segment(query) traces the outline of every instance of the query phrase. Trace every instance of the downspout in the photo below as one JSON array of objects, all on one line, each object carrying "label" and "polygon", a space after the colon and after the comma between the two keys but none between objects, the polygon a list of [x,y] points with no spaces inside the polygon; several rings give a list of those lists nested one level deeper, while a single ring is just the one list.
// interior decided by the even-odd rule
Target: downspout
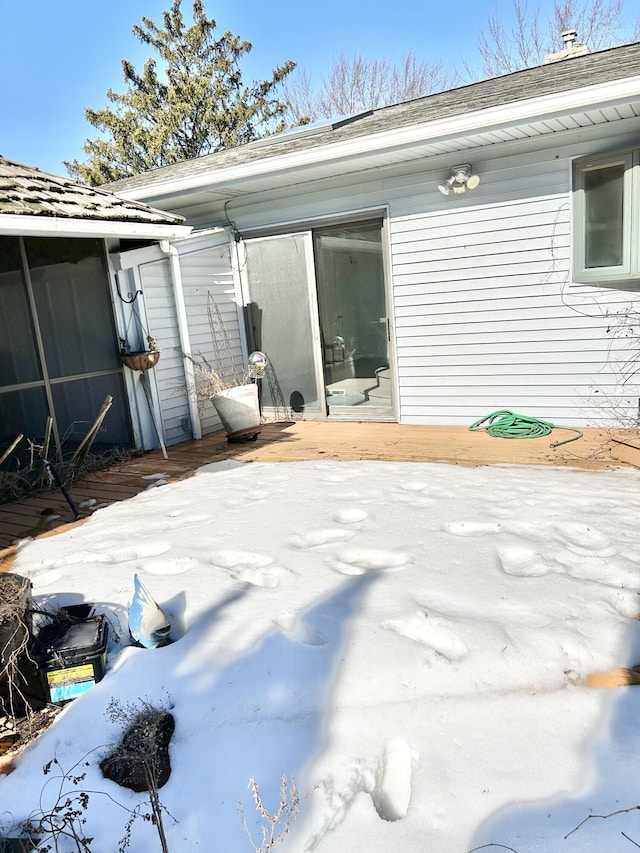
[{"label": "downspout", "polygon": [[190,339],[179,257],[179,253],[176,247],[167,240],[163,240],[159,243],[161,251],[169,256],[172,286],[176,308],[177,319],[181,352],[183,356],[183,361],[189,409],[192,427],[192,434],[194,439],[202,439],[202,432],[197,402],[196,384],[193,363],[183,354],[190,353]]}]

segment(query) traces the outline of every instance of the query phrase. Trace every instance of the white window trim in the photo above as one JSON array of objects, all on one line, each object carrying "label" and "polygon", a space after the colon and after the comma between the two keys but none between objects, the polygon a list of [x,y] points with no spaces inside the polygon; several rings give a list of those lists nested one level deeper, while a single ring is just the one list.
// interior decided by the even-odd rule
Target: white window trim
[{"label": "white window trim", "polygon": [[[640,235],[640,150],[626,151],[575,160],[573,166],[573,280],[582,283],[603,284],[607,283],[636,284],[640,281],[640,253],[639,240],[633,235]],[[584,175],[589,171],[620,164],[625,166],[623,193],[623,263],[617,266],[590,268],[585,266],[586,242],[586,212],[584,190]]]}]

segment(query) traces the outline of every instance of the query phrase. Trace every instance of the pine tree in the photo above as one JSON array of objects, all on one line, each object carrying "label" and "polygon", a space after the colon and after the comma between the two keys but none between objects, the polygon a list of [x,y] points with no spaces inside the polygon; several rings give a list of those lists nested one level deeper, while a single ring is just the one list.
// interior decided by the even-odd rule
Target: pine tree
[{"label": "pine tree", "polygon": [[151,169],[242,144],[284,129],[287,104],[277,98],[277,87],[295,67],[295,62],[287,61],[273,71],[271,79],[256,81],[251,85],[243,84],[240,60],[253,49],[251,43],[229,32],[215,38],[216,21],[206,17],[202,0],[193,1],[193,25],[186,26],[181,10],[181,0],[173,0],[171,8],[163,13],[164,30],[145,16],[132,32],[142,43],[150,46],[160,58],[160,67],[154,57],[147,60],[140,74],[128,60],[121,61],[126,90],[122,95],[109,89],[106,96],[112,105],[99,110],[85,109],[86,118],[102,135],[83,144],[87,162],[65,162],[68,174],[94,187]]}]

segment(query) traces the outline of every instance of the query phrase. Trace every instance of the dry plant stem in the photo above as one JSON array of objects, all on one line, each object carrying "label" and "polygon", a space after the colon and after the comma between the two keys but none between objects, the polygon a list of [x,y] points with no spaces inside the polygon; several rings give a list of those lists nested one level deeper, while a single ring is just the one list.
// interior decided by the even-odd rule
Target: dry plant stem
[{"label": "dry plant stem", "polygon": [[4,462],[19,443],[23,438],[23,434],[20,434],[0,457],[0,465]]},{"label": "dry plant stem", "polygon": [[[64,770],[55,757],[42,769],[47,776],[54,765],[60,768],[60,773],[49,778],[40,793],[39,810],[31,815],[22,825],[38,835],[46,834],[39,844],[39,849],[51,849],[58,852],[62,839],[72,840],[76,851],[90,851],[91,839],[84,836],[83,827],[85,821],[84,814],[88,807],[90,795],[104,796],[126,811],[130,810],[104,792],[68,789],[68,783],[78,787],[85,777],[85,773],[80,771],[81,766],[88,766],[88,753],[68,770]],[[44,794],[49,785],[57,782],[58,786],[54,794],[56,798],[54,805],[50,809],[44,806]],[[41,848],[45,842],[53,847]]]},{"label": "dry plant stem", "polygon": [[[135,757],[141,762],[149,793],[149,802],[151,809],[151,821],[156,829],[160,842],[162,853],[169,853],[169,849],[163,822],[163,812],[166,811],[171,816],[160,800],[158,783],[159,779],[159,767],[152,749],[145,750],[141,749]],[[158,708],[154,707],[150,702],[140,699],[139,706],[132,703],[124,704],[113,698],[108,707],[108,714],[113,721],[118,721],[129,726],[133,724],[141,712],[154,715],[158,713]],[[147,737],[153,740],[154,732],[152,725],[146,733]]]},{"label": "dry plant stem", "polygon": [[299,796],[294,779],[291,777],[290,788],[287,777],[283,775],[280,790],[280,801],[277,811],[273,814],[269,813],[263,803],[256,780],[252,776],[249,782],[256,808],[265,823],[261,828],[262,834],[262,844],[258,846],[252,836],[242,809],[242,802],[238,803],[243,826],[255,853],[269,853],[282,842],[288,833],[293,822],[299,811]]},{"label": "dry plant stem", "polygon": [[[54,765],[61,769],[58,775],[49,777],[40,794],[38,811],[33,813],[22,825],[23,829],[37,835],[46,834],[39,843],[38,849],[60,850],[63,839],[71,840],[75,846],[76,853],[90,853],[93,839],[85,837],[83,830],[85,821],[84,814],[88,807],[90,796],[106,797],[110,801],[129,814],[126,839],[133,823],[140,816],[156,825],[163,853],[170,853],[161,820],[161,812],[163,808],[156,789],[152,794],[152,815],[143,814],[139,807],[132,810],[104,791],[86,790],[79,787],[84,780],[86,774],[80,769],[89,764],[88,759],[90,755],[105,747],[97,747],[88,753],[68,770],[64,770],[57,759],[53,759],[43,768],[46,775],[50,773],[51,769]],[[57,788],[54,792],[55,801],[51,809],[44,806],[44,793],[48,786],[57,783]],[[128,841],[120,843],[119,851],[125,850],[128,845]],[[76,786],[76,791],[68,786]],[[45,843],[52,846],[41,847]],[[159,815],[161,824],[156,821]]]},{"label": "dry plant stem", "polygon": [[601,819],[605,820],[612,817],[633,812],[633,811],[640,810],[640,804],[632,807],[615,811],[607,814],[601,815],[591,814],[586,817],[564,837],[565,840],[577,831],[589,821],[593,819]]},{"label": "dry plant stem", "polygon": [[20,671],[19,663],[21,658],[28,652],[29,628],[25,620],[24,606],[15,604],[15,598],[4,599],[0,594],[0,626],[15,623],[15,628],[0,650],[0,660],[4,661],[0,673],[0,682],[6,681],[8,689],[8,695],[9,706],[5,712],[15,719],[17,715],[18,701],[25,705],[28,713],[28,703],[19,686],[20,681],[24,682],[24,677]]},{"label": "dry plant stem", "polygon": [[519,853],[515,849],[501,844],[493,843],[489,843],[472,849],[467,853],[475,853],[475,851],[494,848],[506,850],[512,853]]}]

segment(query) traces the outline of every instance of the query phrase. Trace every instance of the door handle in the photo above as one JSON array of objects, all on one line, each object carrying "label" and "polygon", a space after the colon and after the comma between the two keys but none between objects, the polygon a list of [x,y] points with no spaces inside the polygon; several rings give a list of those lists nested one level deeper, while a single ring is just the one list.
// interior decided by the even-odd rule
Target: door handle
[{"label": "door handle", "polygon": [[379,319],[379,323],[384,324],[382,323],[386,324],[387,338],[390,343],[391,338],[390,331],[390,327],[389,318],[387,317],[380,317]]}]

